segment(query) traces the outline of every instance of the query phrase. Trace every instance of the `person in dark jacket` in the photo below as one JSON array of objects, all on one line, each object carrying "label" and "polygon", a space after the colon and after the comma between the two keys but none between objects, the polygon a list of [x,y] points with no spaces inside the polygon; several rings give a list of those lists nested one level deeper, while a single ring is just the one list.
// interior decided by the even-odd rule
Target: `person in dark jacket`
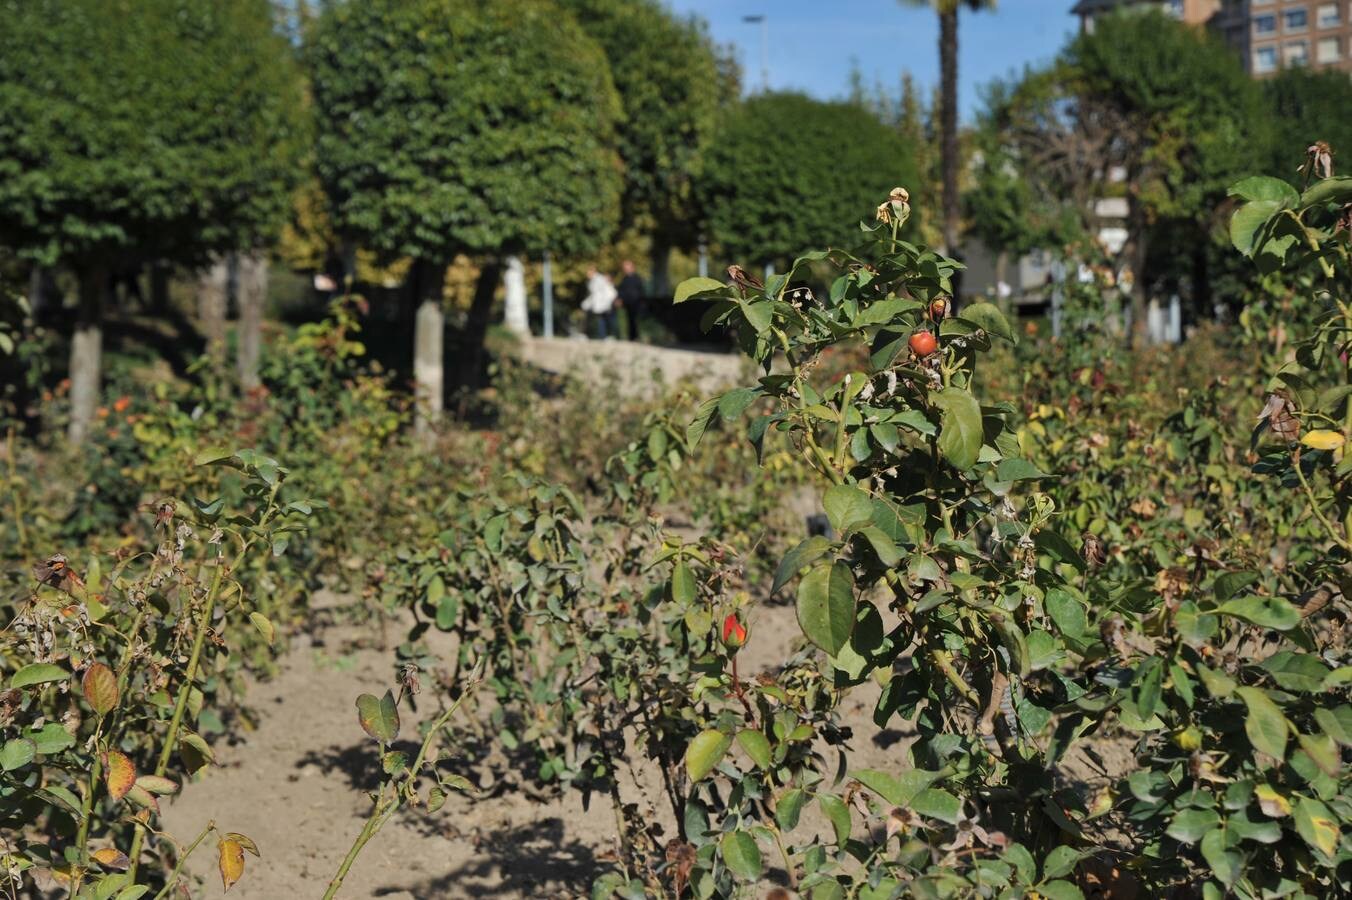
[{"label": "person in dark jacket", "polygon": [[639,341],[639,321],[646,316],[646,292],[643,280],[637,273],[633,262],[627,259],[622,262],[622,277],[618,285],[618,294],[620,302],[627,312],[629,335],[631,341]]}]

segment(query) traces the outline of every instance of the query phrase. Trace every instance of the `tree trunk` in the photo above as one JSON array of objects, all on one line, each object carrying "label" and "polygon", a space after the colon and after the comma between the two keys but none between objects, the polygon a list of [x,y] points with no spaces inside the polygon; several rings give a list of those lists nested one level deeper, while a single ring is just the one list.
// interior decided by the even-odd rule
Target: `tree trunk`
[{"label": "tree trunk", "polygon": [[256,252],[240,259],[238,293],[239,320],[237,334],[236,360],[238,375],[242,389],[246,391],[259,387],[259,365],[262,342],[262,324],[268,284],[268,261],[265,252]]},{"label": "tree trunk", "polygon": [[957,3],[941,7],[939,49],[941,72],[941,161],[943,196],[943,239],[945,253],[955,255],[958,251],[958,235],[961,215],[958,188],[960,157],[958,138],[958,77],[957,66],[958,44],[958,18]]},{"label": "tree trunk", "polygon": [[1145,270],[1148,251],[1148,239],[1143,228],[1134,231],[1127,248],[1132,277],[1131,300],[1132,320],[1131,347],[1138,348],[1145,346],[1149,341],[1148,303],[1145,275]]},{"label": "tree trunk", "polygon": [[518,337],[530,337],[524,267],[520,256],[513,255],[508,257],[504,277],[505,315],[504,319],[506,328]]},{"label": "tree trunk", "polygon": [[229,272],[225,257],[215,259],[201,275],[198,282],[198,316],[208,355],[217,363],[223,362],[225,354],[225,341]]},{"label": "tree trunk", "polygon": [[156,261],[150,265],[150,307],[152,312],[157,315],[162,315],[168,312],[170,303],[169,290],[169,266],[162,261]]},{"label": "tree trunk", "polygon": [[653,235],[650,253],[651,277],[651,295],[659,301],[670,298],[672,294],[670,279],[670,259],[672,248],[670,242],[661,236]]},{"label": "tree trunk", "polygon": [[483,367],[484,342],[502,266],[500,261],[493,259],[483,261],[459,348],[458,382],[460,386],[473,390],[480,387]]},{"label": "tree trunk", "polygon": [[71,346],[69,369],[71,410],[67,437],[72,444],[80,444],[87,438],[99,400],[101,387],[102,314],[107,292],[108,280],[107,270],[100,267],[81,272],[79,306]]},{"label": "tree trunk", "polygon": [[45,299],[45,270],[40,266],[35,264],[30,271],[29,286],[29,304],[30,314],[36,319],[39,315]]},{"label": "tree trunk", "polygon": [[433,427],[439,422],[444,406],[444,313],[442,307],[445,267],[422,259],[415,261],[410,272],[413,292],[418,304],[415,320],[414,368],[416,405],[415,420],[415,434],[424,439],[430,437]]}]

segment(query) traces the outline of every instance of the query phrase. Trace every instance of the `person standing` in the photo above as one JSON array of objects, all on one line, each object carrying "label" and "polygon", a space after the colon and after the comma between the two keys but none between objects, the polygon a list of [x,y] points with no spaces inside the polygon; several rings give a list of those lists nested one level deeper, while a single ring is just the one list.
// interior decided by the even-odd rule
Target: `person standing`
[{"label": "person standing", "polygon": [[603,339],[614,335],[616,328],[615,304],[617,299],[617,292],[609,277],[592,266],[588,268],[587,295],[582,304],[582,308],[594,324],[596,337]]},{"label": "person standing", "polygon": [[628,327],[630,340],[637,342],[640,338],[639,321],[647,316],[645,286],[642,278],[637,274],[635,264],[627,259],[622,262],[623,275],[618,286],[619,303],[627,310]]}]

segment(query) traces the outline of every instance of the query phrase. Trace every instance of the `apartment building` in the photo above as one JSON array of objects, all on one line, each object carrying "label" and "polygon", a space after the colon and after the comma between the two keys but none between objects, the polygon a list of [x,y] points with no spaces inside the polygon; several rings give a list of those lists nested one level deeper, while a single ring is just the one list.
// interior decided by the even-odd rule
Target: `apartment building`
[{"label": "apartment building", "polygon": [[1080,17],[1082,29],[1092,30],[1096,18],[1119,8],[1138,9],[1159,8],[1187,23],[1210,27],[1223,37],[1240,55],[1247,70],[1255,77],[1267,77],[1285,68],[1301,66],[1352,72],[1352,0],[1081,0],[1071,11]]},{"label": "apartment building", "polygon": [[1222,25],[1228,40],[1244,53],[1248,70],[1257,77],[1271,75],[1283,68],[1306,66],[1335,69],[1352,73],[1352,0],[1301,0],[1297,2],[1278,0],[1246,0],[1229,5],[1235,9],[1229,14],[1237,21]]}]

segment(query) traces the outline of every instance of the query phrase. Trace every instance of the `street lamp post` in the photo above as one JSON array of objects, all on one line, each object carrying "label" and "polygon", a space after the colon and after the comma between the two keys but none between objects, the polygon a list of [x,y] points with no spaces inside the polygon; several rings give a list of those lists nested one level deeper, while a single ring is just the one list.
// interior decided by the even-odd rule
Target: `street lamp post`
[{"label": "street lamp post", "polygon": [[768,58],[768,18],[765,14],[743,15],[743,22],[749,24],[759,24],[761,35],[761,71],[762,91],[768,93],[769,89]]}]

